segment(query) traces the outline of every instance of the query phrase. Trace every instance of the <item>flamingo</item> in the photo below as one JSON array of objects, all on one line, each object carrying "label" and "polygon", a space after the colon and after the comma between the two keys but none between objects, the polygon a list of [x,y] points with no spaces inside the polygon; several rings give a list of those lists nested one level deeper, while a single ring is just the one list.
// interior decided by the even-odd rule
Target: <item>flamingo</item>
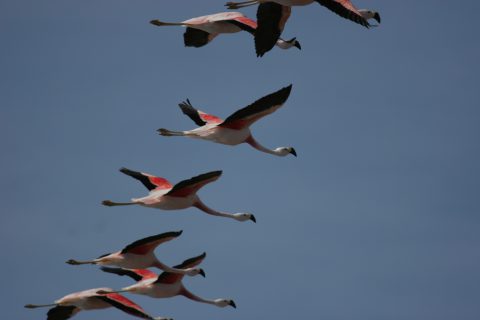
[{"label": "flamingo", "polygon": [[[256,38],[257,23],[253,20],[245,16],[239,12],[221,12],[223,13],[218,13],[194,18],[180,22],[164,22],[157,20],[150,21],[151,24],[158,26],[182,26],[186,27],[186,31],[184,34],[184,44],[188,47],[201,47],[207,44],[220,34],[231,33],[236,33],[243,30],[251,34]],[[287,49],[294,47],[301,49],[300,43],[294,38],[287,40],[283,40],[279,35],[272,47],[275,45],[283,49]],[[255,40],[256,47],[258,40]],[[262,46],[262,42],[258,45]]]},{"label": "flamingo", "polygon": [[278,156],[285,156],[289,154],[297,155],[294,147],[280,147],[272,150],[265,147],[258,143],[253,137],[249,128],[254,122],[267,115],[272,113],[278,109],[285,103],[289,96],[293,85],[289,85],[256,101],[252,104],[235,112],[224,120],[212,115],[207,114],[194,108],[188,99],[179,105],[184,114],[190,117],[200,127],[189,131],[173,131],[162,128],[157,130],[161,136],[183,136],[212,141],[218,143],[229,145],[237,145],[243,143],[247,143],[256,149],[263,152]]},{"label": "flamingo", "polygon": [[186,274],[190,276],[194,276],[199,274],[205,277],[205,273],[202,269],[196,268],[179,269],[169,267],[158,260],[154,253],[156,247],[161,244],[176,238],[182,234],[182,231],[172,231],[144,238],[136,241],[128,245],[120,251],[105,254],[95,259],[87,261],[80,261],[72,259],[65,262],[72,265],[92,264],[99,265],[110,265],[135,269],[135,268],[144,269],[151,267],[156,267],[162,270],[174,273]]},{"label": "flamingo", "polygon": [[198,190],[207,184],[217,180],[223,171],[214,171],[199,175],[172,185],[169,181],[164,178],[154,176],[147,173],[139,172],[124,168],[120,168],[121,172],[138,180],[150,191],[149,195],[142,198],[133,198],[131,202],[123,203],[113,202],[107,199],[101,203],[106,206],[114,206],[137,205],[165,210],[175,210],[188,208],[193,206],[211,215],[231,218],[238,221],[244,221],[251,220],[256,223],[256,218],[251,213],[229,213],[217,211],[206,206],[196,194]]},{"label": "flamingo", "polygon": [[[261,56],[273,48],[280,36],[291,12],[291,6],[304,6],[316,2],[342,17],[368,28],[371,26],[367,20],[370,19],[354,6],[350,0],[251,0],[242,2],[228,2],[224,5],[231,9],[236,9],[257,4],[259,4],[257,11],[258,28],[256,29],[255,43],[257,49],[257,55]],[[363,9],[363,11],[371,11]]]},{"label": "flamingo", "polygon": [[[128,292],[136,294],[146,295],[155,298],[167,298],[181,295],[189,299],[203,303],[214,305],[220,307],[230,306],[236,309],[236,305],[234,301],[230,299],[206,299],[195,295],[185,288],[182,282],[183,275],[168,272],[164,272],[158,276],[154,273],[148,270],[128,270],[120,268],[108,268],[102,267],[103,271],[116,274],[122,276],[126,275],[137,281],[137,283],[114,292]],[[191,258],[174,267],[179,269],[197,266],[202,262],[206,255],[205,253],[204,253],[196,257]],[[108,291],[99,291],[102,293],[108,293]]]},{"label": "flamingo", "polygon": [[[48,320],[65,320],[70,318],[82,310],[106,309],[104,308],[114,307],[134,316],[144,319],[155,320],[169,320],[172,318],[157,317],[153,317],[146,313],[141,307],[125,297],[117,293],[109,292],[113,289],[107,288],[96,288],[73,293],[65,296],[57,300],[51,304],[38,305],[34,304],[29,304],[25,305],[25,308],[30,308],[53,307],[48,311],[47,316]],[[109,293],[98,293],[100,291]]]}]

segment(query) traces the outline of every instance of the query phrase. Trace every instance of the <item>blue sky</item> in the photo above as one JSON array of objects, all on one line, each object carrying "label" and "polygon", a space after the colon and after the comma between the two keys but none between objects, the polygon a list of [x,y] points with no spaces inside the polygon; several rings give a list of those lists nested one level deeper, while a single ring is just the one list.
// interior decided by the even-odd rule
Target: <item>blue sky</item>
[{"label": "blue sky", "polygon": [[[369,31],[338,17],[318,5],[294,9],[282,36],[287,39],[296,35],[304,50],[273,50],[261,59],[255,57],[252,38],[248,34],[222,35],[203,49],[184,48],[181,28],[156,28],[147,22],[153,18],[172,22],[223,10],[223,1],[125,1],[44,1],[1,1],[0,20],[0,131],[2,150],[0,237],[4,247],[1,265],[3,318],[43,319],[46,310],[23,310],[23,304],[49,302],[71,292],[102,286],[118,288],[129,284],[130,280],[103,273],[91,266],[75,267],[63,263],[70,258],[88,258],[120,248],[136,239],[171,230],[185,230],[182,236],[155,251],[163,261],[172,265],[206,250],[206,278],[187,278],[184,282],[192,291],[208,298],[234,298],[239,309],[222,309],[193,302],[181,297],[160,300],[129,295],[151,314],[171,316],[179,320],[197,317],[208,319],[312,318],[336,320],[351,319],[479,319],[478,299],[480,256],[479,207],[480,173],[479,78],[478,1],[465,1],[461,6],[445,1],[356,1],[357,6],[376,9],[382,14],[382,25]],[[195,125],[178,110],[177,103],[187,98],[200,109],[222,117],[292,82],[294,88],[286,106],[253,126],[255,137],[267,147],[294,146],[300,157],[279,158],[260,153],[245,144],[234,148],[200,141],[159,137],[156,128],[189,129]],[[125,200],[147,193],[142,185],[117,171],[122,166],[162,176],[174,182],[211,170],[224,169],[223,177],[199,192],[205,203],[221,210],[254,212],[259,223],[243,223],[207,216],[196,209],[168,212],[144,208],[107,208],[100,205],[102,199]],[[113,309],[79,314],[76,319],[132,318]],[[255,7],[241,11],[254,18]]]}]

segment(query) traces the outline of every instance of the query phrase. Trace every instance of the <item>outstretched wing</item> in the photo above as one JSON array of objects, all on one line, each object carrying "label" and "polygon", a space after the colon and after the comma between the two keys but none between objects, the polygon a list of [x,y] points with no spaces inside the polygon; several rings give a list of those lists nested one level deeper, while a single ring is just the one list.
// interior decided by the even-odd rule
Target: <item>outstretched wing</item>
[{"label": "outstretched wing", "polygon": [[163,178],[154,176],[149,174],[135,171],[125,168],[121,168],[119,171],[133,178],[138,180],[150,191],[154,190],[158,190],[171,189],[172,187],[171,183],[167,180]]},{"label": "outstretched wing", "polygon": [[154,318],[148,314],[138,305],[132,301],[128,299],[122,295],[115,293],[110,293],[108,294],[95,296],[95,298],[99,299],[111,305],[116,308],[121,310],[131,315],[144,319],[154,320]]},{"label": "outstretched wing", "polygon": [[292,85],[283,88],[278,91],[261,98],[250,105],[237,111],[231,115],[222,123],[218,126],[234,129],[241,129],[249,126],[259,119],[274,112],[284,104],[288,98],[292,89]]},{"label": "outstretched wing", "polygon": [[129,269],[117,268],[105,267],[101,267],[101,270],[105,272],[110,273],[116,274],[120,276],[128,276],[132,278],[137,282],[143,280],[157,277],[157,274],[149,270],[145,269]]},{"label": "outstretched wing", "polygon": [[285,6],[272,2],[260,3],[257,10],[257,16],[258,26],[255,32],[255,47],[257,55],[259,58],[274,47],[282,32],[285,24],[289,17],[291,12],[290,6]]},{"label": "outstretched wing", "polygon": [[185,197],[195,193],[201,188],[205,185],[209,183],[217,180],[221,175],[223,171],[213,171],[207,173],[196,176],[186,180],[184,180],[176,184],[169,192],[165,194],[165,196],[180,197]]},{"label": "outstretched wing", "polygon": [[[184,275],[176,273],[166,272],[162,272],[154,283],[172,284],[177,282],[183,279]],[[180,264],[173,267],[173,268],[180,269],[192,268],[200,264],[205,258],[206,257],[206,253],[204,251],[204,253],[198,256],[188,259],[184,261]]]},{"label": "outstretched wing", "polygon": [[247,32],[253,35],[254,35],[257,28],[257,22],[247,17],[243,16],[239,16],[228,20],[223,21],[234,25]]},{"label": "outstretched wing", "polygon": [[215,36],[213,36],[209,33],[205,31],[189,27],[187,27],[185,32],[183,36],[184,36],[184,42],[185,46],[190,47],[200,47],[204,46],[210,42],[213,38]]},{"label": "outstretched wing", "polygon": [[57,306],[55,307],[50,309],[47,314],[47,320],[64,320],[68,319],[72,317],[81,310],[81,309],[75,306]]},{"label": "outstretched wing", "polygon": [[324,6],[338,15],[368,28],[371,27],[367,20],[363,17],[361,15],[357,8],[352,4],[350,0],[314,0],[323,6]]},{"label": "outstretched wing", "polygon": [[184,114],[186,115],[195,122],[198,126],[202,126],[208,123],[220,123],[223,121],[222,119],[212,115],[207,114],[201,111],[194,108],[191,104],[188,98],[187,100],[179,104],[179,106]]},{"label": "outstretched wing", "polygon": [[148,237],[138,240],[126,246],[121,252],[122,254],[127,253],[142,255],[152,251],[159,245],[163,243],[171,240],[181,235],[183,231],[175,231],[173,232],[168,232]]}]

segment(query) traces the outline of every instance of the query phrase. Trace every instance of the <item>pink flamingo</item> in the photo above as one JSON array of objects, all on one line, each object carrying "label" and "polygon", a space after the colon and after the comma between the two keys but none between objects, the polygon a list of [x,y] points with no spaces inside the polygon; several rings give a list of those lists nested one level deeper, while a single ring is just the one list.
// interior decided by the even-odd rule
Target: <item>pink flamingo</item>
[{"label": "pink flamingo", "polygon": [[[224,12],[194,18],[180,22],[164,22],[157,20],[150,21],[151,24],[158,26],[186,26],[186,31],[184,34],[184,44],[188,47],[201,47],[207,44],[220,34],[236,33],[243,30],[251,34],[255,37],[255,42],[258,52],[264,43],[256,38],[256,34],[257,24],[254,20],[250,19],[239,12]],[[287,40],[280,39],[280,34],[272,46],[276,45],[283,49],[287,49],[294,47],[301,49],[300,43],[294,38]]]},{"label": "pink flamingo", "polygon": [[199,175],[189,179],[181,181],[173,186],[169,181],[164,178],[154,176],[146,173],[130,170],[122,167],[121,172],[138,180],[150,191],[149,195],[141,198],[134,198],[131,202],[123,203],[113,202],[109,200],[102,201],[102,205],[113,206],[138,205],[165,210],[176,210],[188,208],[193,206],[207,213],[212,215],[231,218],[238,221],[244,221],[251,220],[256,223],[254,215],[247,213],[229,213],[217,211],[206,206],[196,194],[198,190],[207,184],[217,180],[223,171],[214,171]]},{"label": "pink flamingo", "polygon": [[[172,318],[157,317],[153,317],[146,313],[141,307],[125,297],[117,293],[112,293],[110,288],[97,288],[78,292],[67,295],[57,300],[52,304],[37,305],[31,304],[25,305],[25,308],[53,307],[47,313],[48,320],[65,320],[70,318],[82,310],[88,310],[103,309],[111,307],[114,307],[134,316],[144,319],[155,320],[168,320]],[[100,291],[109,292],[107,293],[97,293]]]},{"label": "pink flamingo", "polygon": [[168,232],[145,238],[136,241],[128,245],[121,250],[114,253],[105,254],[95,259],[87,261],[79,261],[72,259],[65,262],[72,265],[90,264],[101,265],[109,265],[118,266],[123,268],[140,269],[145,269],[151,267],[156,267],[162,270],[174,273],[186,274],[190,276],[194,276],[199,274],[205,277],[205,274],[203,270],[198,268],[192,268],[182,269],[172,268],[160,262],[154,253],[156,247],[161,244],[176,238],[181,235],[182,231],[178,231],[174,232]]},{"label": "pink flamingo", "polygon": [[[316,2],[342,17],[350,20],[367,28],[371,26],[367,20],[371,18],[379,17],[377,20],[380,24],[380,17],[378,13],[368,10],[359,10],[352,4],[350,0],[252,0],[241,2],[228,2],[224,5],[231,9],[236,9],[257,4],[259,4],[257,12],[258,27],[256,31],[255,42],[258,49],[256,54],[260,56],[272,49],[283,30],[284,26],[290,15],[291,11],[291,6],[304,6]],[[373,17],[365,13],[369,11],[374,13]],[[260,47],[260,41],[262,44]]]},{"label": "pink flamingo", "polygon": [[[195,295],[185,288],[182,282],[183,275],[168,272],[164,272],[158,276],[153,272],[146,270],[129,270],[118,268],[108,268],[102,267],[103,271],[116,274],[122,276],[126,275],[137,281],[137,283],[114,292],[128,292],[136,294],[146,295],[155,298],[167,298],[181,295],[187,298],[198,302],[215,305],[215,306],[222,307],[230,306],[236,308],[234,301],[230,299],[206,299]],[[199,265],[207,255],[204,253],[196,257],[191,258],[174,267],[180,269],[187,268]],[[101,291],[101,293],[107,293],[110,291]]]},{"label": "pink flamingo", "polygon": [[267,115],[272,113],[281,107],[285,103],[289,96],[291,91],[292,85],[268,95],[256,101],[252,104],[235,112],[224,120],[212,115],[207,114],[199,110],[194,109],[189,100],[179,105],[183,112],[193,120],[200,127],[189,131],[173,131],[162,128],[158,130],[159,134],[163,136],[183,136],[212,141],[218,143],[229,145],[237,145],[243,143],[247,143],[256,149],[260,151],[278,156],[285,156],[289,154],[297,155],[295,149],[291,147],[280,147],[272,150],[265,147],[258,143],[253,137],[249,127],[258,120]]}]

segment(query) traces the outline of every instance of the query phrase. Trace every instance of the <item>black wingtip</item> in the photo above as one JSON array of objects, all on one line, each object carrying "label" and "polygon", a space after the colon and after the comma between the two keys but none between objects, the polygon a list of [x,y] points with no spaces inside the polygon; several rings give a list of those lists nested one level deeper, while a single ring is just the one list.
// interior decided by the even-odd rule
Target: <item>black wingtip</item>
[{"label": "black wingtip", "polygon": [[121,172],[128,175],[128,174],[132,172],[133,171],[125,167],[122,167],[118,170]]}]

